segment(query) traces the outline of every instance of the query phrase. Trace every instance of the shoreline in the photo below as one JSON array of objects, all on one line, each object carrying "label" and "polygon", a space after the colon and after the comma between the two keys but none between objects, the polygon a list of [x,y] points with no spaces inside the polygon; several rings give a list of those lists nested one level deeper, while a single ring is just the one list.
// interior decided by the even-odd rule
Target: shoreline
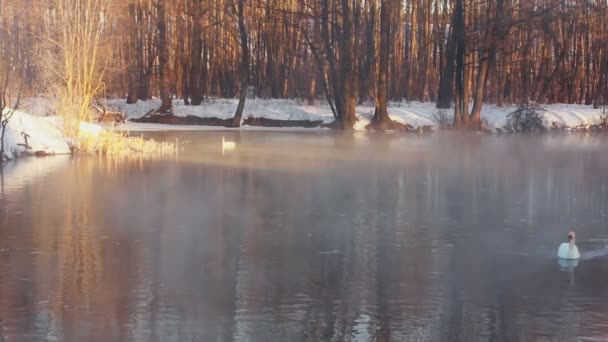
[{"label": "shoreline", "polygon": [[[243,123],[250,117],[274,120],[293,121],[300,121],[304,120],[313,122],[320,121],[327,125],[335,120],[330,108],[325,102],[319,101],[313,105],[308,105],[306,101],[285,99],[262,99],[254,98],[246,101],[243,117]],[[606,115],[601,108],[596,109],[589,105],[554,104],[538,105],[546,110],[543,114],[548,129],[554,126],[574,128],[581,125],[600,124],[602,116]],[[432,126],[437,130],[440,126],[436,116],[441,113],[434,102],[389,102],[388,109],[390,118],[399,123],[409,125],[413,127]],[[183,100],[173,100],[173,115],[181,117],[193,116],[204,119],[215,118],[222,120],[231,119],[238,104],[237,99],[210,99],[199,106],[193,106],[185,105]],[[111,110],[124,113],[127,120],[142,118],[149,112],[159,108],[160,100],[139,101],[134,104],[127,104],[125,99],[108,99],[105,104]],[[515,105],[499,107],[493,104],[485,104],[482,111],[482,118],[491,130],[504,127],[510,113],[518,109]],[[365,131],[367,126],[373,117],[374,107],[370,102],[356,106],[356,115],[359,120],[354,127],[354,131]],[[451,124],[452,120],[452,110],[442,110],[446,123]]]},{"label": "shoreline", "polygon": [[[118,112],[122,112],[128,121],[118,125],[82,123],[80,128],[87,134],[95,135],[103,131],[114,131],[120,133],[170,132],[175,131],[222,131],[283,132],[329,132],[334,130],[324,126],[334,120],[329,106],[322,103],[308,105],[299,100],[257,99],[249,99],[246,104],[242,126],[237,128],[219,126],[146,123],[138,123],[130,120],[144,116],[150,109],[157,108],[160,100],[142,101],[129,106],[124,99],[105,100],[107,107]],[[5,159],[9,160],[22,155],[71,155],[71,141],[63,136],[61,129],[61,117],[47,115],[52,107],[52,100],[37,98],[25,99],[23,107],[19,109],[9,123],[5,143]],[[605,114],[603,110],[584,105],[553,104],[542,106],[546,111],[542,114],[546,132],[541,134],[562,135],[601,135],[607,132],[603,125],[598,132],[597,128]],[[403,102],[399,103],[391,102],[389,106],[389,116],[396,122],[413,128],[407,131],[386,131],[385,134],[430,134],[429,130],[415,129],[423,127],[432,127],[433,134],[451,130],[440,130],[436,118],[437,110],[434,103]],[[236,99],[211,99],[199,106],[185,106],[182,100],[174,100],[174,116],[179,117],[195,116],[202,122],[210,118],[225,120],[232,116],[237,104]],[[521,133],[500,132],[510,112],[514,110],[515,106],[498,107],[487,103],[482,114],[490,129],[480,134],[505,135],[516,135]],[[353,133],[378,134],[366,128],[371,119],[373,107],[368,104],[357,106],[356,111],[358,120],[353,129]],[[271,127],[258,125],[252,126],[247,125],[247,121],[251,116],[274,124],[278,122],[283,124],[313,122],[323,122],[318,127]],[[451,121],[451,115],[447,114],[447,121]]]}]

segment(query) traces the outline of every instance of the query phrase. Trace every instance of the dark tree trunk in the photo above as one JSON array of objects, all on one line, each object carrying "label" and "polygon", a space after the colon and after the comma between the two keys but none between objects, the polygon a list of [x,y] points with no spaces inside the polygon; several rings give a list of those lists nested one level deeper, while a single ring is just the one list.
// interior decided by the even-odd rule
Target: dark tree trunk
[{"label": "dark tree trunk", "polygon": [[371,124],[377,129],[384,130],[390,128],[391,119],[389,118],[387,106],[388,86],[389,59],[391,42],[391,7],[393,0],[383,0],[381,4],[380,17],[380,35],[379,58],[379,66],[378,81],[375,113]]},{"label": "dark tree trunk", "polygon": [[[138,41],[139,45],[138,52],[138,60],[139,78],[139,99],[145,101],[151,99],[151,81],[154,70],[154,62],[156,54],[156,45],[154,42],[154,30],[148,29],[146,26],[147,21],[151,21],[151,10],[147,13],[146,18],[143,18],[144,14],[144,10],[140,7],[138,9],[138,18],[141,18],[138,23],[139,37]],[[144,32],[147,32],[145,42],[144,41]],[[147,59],[144,56],[144,49],[146,53]]]},{"label": "dark tree trunk", "polygon": [[445,59],[445,63],[442,67],[442,71],[440,77],[439,87],[438,91],[437,108],[443,108],[447,109],[450,108],[452,100],[452,89],[454,78],[455,69],[456,43],[457,38],[454,33],[454,29],[452,28],[451,36],[447,44]]},{"label": "dark tree trunk", "polygon": [[137,25],[136,9],[134,4],[129,4],[129,16],[131,16],[133,28],[131,29],[131,33],[129,37],[127,49],[127,55],[129,59],[128,82],[128,89],[127,104],[135,104],[138,100],[138,83],[139,79],[138,74],[138,68],[137,61],[138,63],[139,45],[138,38],[136,29]]},{"label": "dark tree trunk", "polygon": [[455,98],[454,121],[454,127],[458,129],[462,127],[465,120],[463,117],[468,115],[465,102],[469,100],[465,98],[465,56],[466,52],[465,41],[465,34],[463,0],[456,0],[455,5],[453,23],[453,38],[456,46],[455,81]]},{"label": "dark tree trunk", "polygon": [[239,101],[232,123],[232,127],[240,127],[242,119],[247,93],[247,90],[249,78],[249,59],[248,36],[245,20],[244,9],[244,2],[247,0],[237,0],[237,4],[234,10],[237,17],[238,27],[240,40],[241,58],[239,70]]},{"label": "dark tree trunk", "polygon": [[199,81],[200,82],[201,92],[201,97],[203,100],[208,92],[208,83],[210,78],[209,73],[210,75],[210,70],[208,66],[209,52],[210,51],[206,44],[203,44],[203,51],[202,64],[201,77]]},{"label": "dark tree trunk", "polygon": [[375,1],[370,1],[368,4],[368,18],[365,23],[365,44],[364,48],[365,52],[361,57],[361,65],[359,74],[359,78],[361,79],[360,85],[359,104],[361,104],[370,98],[370,97],[376,101],[376,84],[377,78],[375,65],[376,49],[376,5]]},{"label": "dark tree trunk", "polygon": [[356,119],[355,115],[356,103],[356,92],[357,94],[356,84],[355,45],[356,41],[354,23],[354,16],[355,8],[351,7],[351,0],[342,0],[343,24],[341,42],[341,55],[340,53],[341,69],[342,90],[340,94],[342,101],[341,125],[344,130],[352,130]]},{"label": "dark tree trunk", "polygon": [[[340,86],[342,82],[338,72],[336,58],[335,50],[332,46],[332,43],[330,37],[330,20],[329,16],[330,10],[329,6],[330,2],[328,1],[323,1],[321,19],[322,30],[321,31],[322,39],[328,66],[327,76],[328,82],[328,90],[326,91],[330,104],[333,97],[333,101],[335,110],[334,113],[334,118],[336,122],[341,122],[343,110],[343,99],[341,95],[342,90]],[[335,17],[335,11],[331,14]],[[318,62],[322,62],[320,58]]]},{"label": "dark tree trunk", "polygon": [[191,57],[190,85],[191,101],[191,105],[198,106],[202,103],[202,99],[203,93],[201,88],[202,58],[203,45],[202,40],[202,29],[201,14],[202,16],[201,2],[193,1],[192,32]]},{"label": "dark tree trunk", "polygon": [[166,43],[167,39],[166,27],[165,10],[164,6],[161,1],[157,1],[157,9],[158,49],[159,71],[161,106],[156,112],[160,114],[171,113],[173,108],[170,90],[170,75],[168,59],[168,47]]},{"label": "dark tree trunk", "polygon": [[474,103],[468,128],[475,130],[481,130],[481,113],[488,76],[496,55],[496,46],[491,46],[483,53],[478,72],[477,84],[473,94],[473,99]]},{"label": "dark tree trunk", "polygon": [[[180,44],[179,53],[179,63],[181,67],[181,79],[178,77],[176,77],[176,87],[177,85],[181,86],[181,97],[184,101],[184,105],[190,105],[190,99],[191,95],[190,82],[191,75],[190,72],[191,66],[190,59],[190,55],[187,44]],[[179,31],[177,34],[177,37],[183,37],[189,41],[191,46],[192,39],[190,35],[191,30],[190,29],[188,20],[182,19],[184,20],[180,20]],[[178,59],[176,55],[176,65],[178,61]]]}]

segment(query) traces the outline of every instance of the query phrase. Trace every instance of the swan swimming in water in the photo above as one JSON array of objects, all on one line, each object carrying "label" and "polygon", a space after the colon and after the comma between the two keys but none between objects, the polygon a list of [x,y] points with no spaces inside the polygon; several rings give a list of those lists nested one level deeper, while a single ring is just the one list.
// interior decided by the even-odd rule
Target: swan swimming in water
[{"label": "swan swimming in water", "polygon": [[225,152],[226,151],[231,151],[235,149],[236,147],[236,143],[232,141],[226,141],[224,136],[222,136],[222,156]]},{"label": "swan swimming in water", "polygon": [[575,234],[572,230],[568,235],[568,243],[563,243],[559,246],[558,253],[558,258],[563,259],[571,260],[575,260],[580,258],[580,254],[578,248],[575,244]]}]

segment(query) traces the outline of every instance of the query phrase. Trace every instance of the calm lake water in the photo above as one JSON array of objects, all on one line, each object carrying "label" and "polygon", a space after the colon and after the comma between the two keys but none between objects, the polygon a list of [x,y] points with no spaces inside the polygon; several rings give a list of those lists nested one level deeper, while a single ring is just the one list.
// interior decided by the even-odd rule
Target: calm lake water
[{"label": "calm lake water", "polygon": [[[335,133],[219,132],[171,132],[150,135],[186,144],[178,155],[155,159],[46,158],[22,160],[4,167],[0,197],[0,341],[420,341],[608,341],[608,140],[599,138],[569,136],[536,138],[442,135],[427,137],[392,135],[340,135]],[[584,258],[577,264],[558,264],[556,250],[572,228]],[[221,155],[221,135],[237,142],[237,150]]]}]

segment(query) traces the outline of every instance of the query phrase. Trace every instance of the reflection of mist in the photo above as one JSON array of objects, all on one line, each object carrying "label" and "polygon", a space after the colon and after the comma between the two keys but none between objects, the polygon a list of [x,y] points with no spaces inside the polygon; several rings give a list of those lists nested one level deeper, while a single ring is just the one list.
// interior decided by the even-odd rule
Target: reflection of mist
[{"label": "reflection of mist", "polygon": [[[208,133],[178,138],[191,141],[178,160],[145,160],[111,163],[92,158],[78,158],[63,172],[46,172],[47,178],[16,177],[29,171],[11,172],[11,204],[37,207],[26,215],[0,212],[0,248],[11,249],[0,256],[0,272],[11,276],[0,278],[0,314],[18,313],[12,331],[34,327],[36,336],[51,331],[50,338],[92,340],[104,336],[114,340],[254,340],[267,341],[384,340],[501,340],[517,340],[519,336],[552,336],[563,333],[576,334],[585,327],[585,319],[604,312],[590,301],[576,301],[579,292],[593,299],[606,293],[600,288],[579,280],[576,291],[570,291],[550,258],[543,258],[545,242],[555,236],[555,221],[599,216],[605,211],[607,175],[590,158],[560,153],[515,141],[443,136],[420,139],[415,136],[359,134],[350,137],[318,132],[313,134],[243,133],[237,139],[229,133]],[[239,149],[222,159],[218,145],[222,135],[239,142]],[[559,310],[564,302],[580,315],[580,323],[573,328],[561,323],[570,318]],[[21,283],[12,278],[31,273],[30,281]],[[576,265],[564,265],[573,280]],[[8,236],[15,236],[14,246],[6,243]],[[577,270],[581,280],[588,265]],[[604,226],[606,217],[596,223]]]},{"label": "reflection of mist", "polygon": [[0,176],[1,194],[3,198],[16,190],[21,190],[25,184],[33,182],[37,179],[44,177],[57,170],[67,165],[71,156],[63,155],[58,156],[43,158],[24,158],[5,163],[0,166]]}]

